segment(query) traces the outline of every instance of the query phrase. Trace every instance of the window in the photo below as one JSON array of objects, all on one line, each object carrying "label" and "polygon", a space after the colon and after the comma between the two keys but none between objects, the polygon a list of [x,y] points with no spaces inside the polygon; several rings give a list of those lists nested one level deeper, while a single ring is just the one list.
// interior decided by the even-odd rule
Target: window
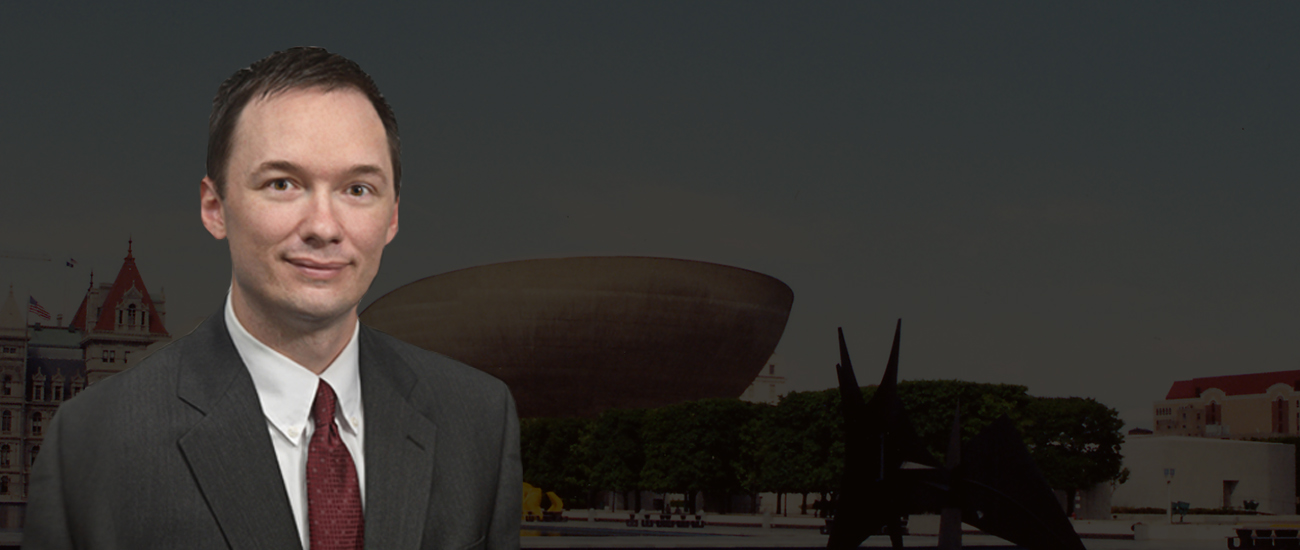
[{"label": "window", "polygon": [[34,412],[31,418],[31,435],[36,436],[41,435],[42,429],[42,419],[43,421],[42,413],[38,412]]},{"label": "window", "polygon": [[10,432],[12,429],[12,412],[6,409],[0,417],[0,430],[6,433]]},{"label": "window", "polygon": [[1289,401],[1280,397],[1272,403],[1273,432],[1278,433],[1289,433]]},{"label": "window", "polygon": [[9,494],[9,476],[0,476],[0,494]]},{"label": "window", "polygon": [[10,467],[10,457],[11,447],[7,444],[0,446],[0,468],[6,468]]},{"label": "window", "polygon": [[108,350],[103,350],[102,353],[102,362],[108,363],[109,359],[109,354]]},{"label": "window", "polygon": [[33,466],[35,462],[41,446],[37,445],[32,447],[31,452],[31,463]]},{"label": "window", "polygon": [[7,396],[11,394],[11,385],[13,378],[11,375],[7,374],[3,376],[2,388],[0,386],[0,393]]},{"label": "window", "polygon": [[135,327],[136,321],[136,317],[137,309],[135,304],[130,304],[127,309],[127,324]]},{"label": "window", "polygon": [[55,401],[62,401],[64,398],[64,385],[61,383],[56,383],[54,387],[53,397]]}]

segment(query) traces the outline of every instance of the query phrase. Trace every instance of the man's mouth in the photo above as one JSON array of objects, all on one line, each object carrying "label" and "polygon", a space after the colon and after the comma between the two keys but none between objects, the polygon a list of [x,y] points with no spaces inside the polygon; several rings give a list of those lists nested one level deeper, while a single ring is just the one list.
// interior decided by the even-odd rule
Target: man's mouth
[{"label": "man's mouth", "polygon": [[310,278],[323,280],[333,278],[339,275],[351,262],[335,261],[315,260],[307,258],[286,258],[286,260],[300,272]]}]

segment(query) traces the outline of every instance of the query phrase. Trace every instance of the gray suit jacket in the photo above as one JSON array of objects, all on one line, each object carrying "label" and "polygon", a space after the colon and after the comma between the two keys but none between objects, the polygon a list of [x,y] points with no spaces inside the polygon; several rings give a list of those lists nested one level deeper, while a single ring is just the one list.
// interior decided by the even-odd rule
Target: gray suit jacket
[{"label": "gray suit jacket", "polygon": [[[220,311],[188,335],[128,370],[97,383],[60,407],[50,426],[32,473],[23,546],[30,549],[295,549],[301,544],[256,389],[228,334]],[[365,419],[365,545],[367,549],[517,549],[521,511],[521,474],[517,419],[513,400],[504,383],[482,372],[363,326],[359,334],[360,373]]]}]

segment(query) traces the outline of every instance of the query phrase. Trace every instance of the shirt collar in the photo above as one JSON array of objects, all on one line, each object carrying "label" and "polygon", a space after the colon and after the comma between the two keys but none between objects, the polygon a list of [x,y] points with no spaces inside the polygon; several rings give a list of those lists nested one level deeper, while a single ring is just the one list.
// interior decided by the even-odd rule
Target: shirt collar
[{"label": "shirt collar", "polygon": [[295,445],[300,444],[300,437],[310,419],[311,408],[320,379],[327,381],[337,394],[339,406],[335,415],[341,428],[355,433],[359,431],[362,413],[359,370],[358,334],[360,325],[358,320],[348,343],[339,355],[319,376],[258,340],[245,329],[234,313],[229,294],[224,313],[229,334],[252,378],[265,415],[270,423]]}]

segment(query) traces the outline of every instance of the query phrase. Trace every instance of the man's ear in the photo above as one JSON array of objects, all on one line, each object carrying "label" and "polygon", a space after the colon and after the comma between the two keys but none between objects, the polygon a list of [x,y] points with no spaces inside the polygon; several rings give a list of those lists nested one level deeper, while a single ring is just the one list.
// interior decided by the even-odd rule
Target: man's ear
[{"label": "man's ear", "polygon": [[201,219],[205,227],[216,239],[220,240],[226,238],[226,227],[224,213],[224,205],[221,197],[217,192],[215,182],[209,177],[204,177],[201,182],[200,193],[200,209]]},{"label": "man's ear", "polygon": [[394,239],[398,231],[398,227],[400,200],[399,196],[395,201],[394,209],[391,221],[387,231],[386,245]]}]

